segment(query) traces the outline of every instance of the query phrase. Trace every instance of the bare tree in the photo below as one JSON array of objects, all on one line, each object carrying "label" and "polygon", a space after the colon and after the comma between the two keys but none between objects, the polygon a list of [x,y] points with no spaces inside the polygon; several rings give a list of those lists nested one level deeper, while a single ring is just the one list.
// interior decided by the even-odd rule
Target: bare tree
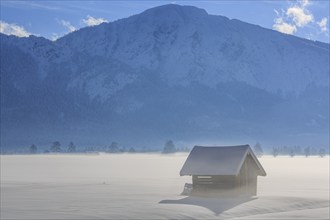
[{"label": "bare tree", "polygon": [[54,141],[50,149],[51,152],[61,152],[61,148],[60,147],[61,145],[59,141],[55,141],[55,143]]},{"label": "bare tree", "polygon": [[118,153],[119,151],[118,143],[116,142],[112,142],[110,146],[109,147],[109,152],[112,153]]},{"label": "bare tree", "polygon": [[29,148],[29,152],[32,154],[36,154],[37,152],[37,146],[34,144],[32,144]]},{"label": "bare tree", "polygon": [[260,143],[258,142],[257,142],[253,149],[253,150],[256,155],[256,156],[261,157],[263,154],[263,150]]},{"label": "bare tree", "polygon": [[291,147],[289,150],[289,155],[292,157],[296,156],[295,155],[295,149]]},{"label": "bare tree", "polygon": [[70,142],[68,148],[68,150],[67,151],[71,153],[76,152],[76,147],[73,142]]},{"label": "bare tree", "polygon": [[272,155],[275,157],[277,157],[279,154],[279,149],[277,147],[273,147],[272,151]]},{"label": "bare tree", "polygon": [[174,153],[176,151],[175,146],[172,140],[169,140],[165,142],[164,146],[163,153]]},{"label": "bare tree", "polygon": [[320,158],[321,156],[323,158],[325,156],[326,152],[324,148],[320,148],[319,151]]}]

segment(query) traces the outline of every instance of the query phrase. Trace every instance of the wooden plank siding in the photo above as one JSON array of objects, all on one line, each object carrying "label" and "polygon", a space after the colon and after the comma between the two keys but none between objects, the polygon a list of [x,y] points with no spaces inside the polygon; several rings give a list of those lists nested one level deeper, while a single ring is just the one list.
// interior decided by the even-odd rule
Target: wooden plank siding
[{"label": "wooden plank siding", "polygon": [[243,195],[252,196],[256,195],[257,191],[257,181],[258,171],[257,166],[254,161],[252,157],[248,155],[245,160],[238,175],[192,175],[193,189],[196,193],[196,191],[202,192],[206,192],[207,190],[215,192],[215,189],[218,194],[227,195]]},{"label": "wooden plank siding", "polygon": [[245,160],[243,164],[239,174],[237,177],[237,187],[239,187],[242,194],[249,195],[256,195],[257,191],[257,179],[258,173],[257,166],[250,155],[248,155]]}]

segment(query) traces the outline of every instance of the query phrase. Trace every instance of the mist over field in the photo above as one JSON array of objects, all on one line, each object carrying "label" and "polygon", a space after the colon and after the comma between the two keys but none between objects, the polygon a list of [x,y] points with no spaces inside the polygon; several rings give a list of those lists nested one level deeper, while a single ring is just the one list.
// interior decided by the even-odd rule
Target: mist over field
[{"label": "mist over field", "polygon": [[1,156],[1,219],[135,219],[258,219],[327,219],[329,215],[329,157],[276,157],[266,156],[258,158],[267,172],[267,177],[258,177],[258,196],[250,198],[231,198],[215,197],[211,198],[187,196],[180,195],[186,182],[191,182],[191,177],[180,177],[179,172],[188,154],[183,153],[174,155],[152,154],[129,154],[71,155],[49,155]]}]

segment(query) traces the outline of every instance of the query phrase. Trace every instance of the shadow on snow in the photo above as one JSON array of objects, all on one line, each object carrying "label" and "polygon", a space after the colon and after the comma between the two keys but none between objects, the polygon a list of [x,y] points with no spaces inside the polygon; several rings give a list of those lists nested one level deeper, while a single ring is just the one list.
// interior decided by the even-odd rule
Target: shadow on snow
[{"label": "shadow on snow", "polygon": [[234,197],[236,198],[224,197],[226,198],[205,197],[189,196],[182,199],[176,200],[163,200],[158,203],[161,204],[178,204],[191,205],[203,207],[208,209],[217,215],[218,215],[225,211],[233,208],[241,204],[248,202],[252,200],[257,199],[257,197]]}]

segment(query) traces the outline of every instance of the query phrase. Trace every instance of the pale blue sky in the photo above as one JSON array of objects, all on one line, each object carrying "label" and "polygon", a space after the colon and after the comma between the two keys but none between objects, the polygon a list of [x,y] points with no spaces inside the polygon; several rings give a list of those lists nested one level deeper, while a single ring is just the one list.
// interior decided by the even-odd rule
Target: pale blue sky
[{"label": "pale blue sky", "polygon": [[220,15],[241,20],[249,23],[256,24],[269,29],[275,29],[279,31],[305,38],[329,43],[329,0],[315,1],[306,0],[288,1],[279,0],[267,1],[136,1],[40,1],[15,1],[1,0],[1,32],[3,33],[24,36],[27,34],[32,34],[52,39],[62,36],[74,30],[106,20],[110,22],[136,14],[140,13],[149,8],[161,5],[172,3],[182,5],[192,5],[206,10],[209,14]]}]

